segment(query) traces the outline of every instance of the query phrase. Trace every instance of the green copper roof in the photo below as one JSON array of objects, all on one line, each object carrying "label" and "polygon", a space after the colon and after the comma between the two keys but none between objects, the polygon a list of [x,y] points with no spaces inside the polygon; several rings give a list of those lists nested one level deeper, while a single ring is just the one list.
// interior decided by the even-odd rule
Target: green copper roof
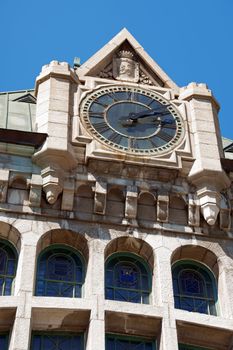
[{"label": "green copper roof", "polygon": [[35,121],[36,103],[36,99],[34,95],[34,90],[24,90],[20,91],[0,93],[0,128],[27,131],[35,131]]}]

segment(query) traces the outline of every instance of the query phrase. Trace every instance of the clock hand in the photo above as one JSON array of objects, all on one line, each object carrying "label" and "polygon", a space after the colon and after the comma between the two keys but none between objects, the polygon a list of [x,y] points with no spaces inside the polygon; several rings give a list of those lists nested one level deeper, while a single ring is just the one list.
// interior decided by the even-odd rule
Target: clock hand
[{"label": "clock hand", "polygon": [[169,113],[170,112],[164,109],[165,108],[161,109],[146,110],[138,113],[130,113],[129,115],[129,119],[134,121],[143,118],[150,116],[161,116],[165,115]]}]

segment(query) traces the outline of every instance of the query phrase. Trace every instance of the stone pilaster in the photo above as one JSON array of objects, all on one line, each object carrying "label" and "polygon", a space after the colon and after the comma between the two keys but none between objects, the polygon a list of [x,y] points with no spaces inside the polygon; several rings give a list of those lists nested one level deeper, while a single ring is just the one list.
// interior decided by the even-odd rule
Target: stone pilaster
[{"label": "stone pilaster", "polygon": [[189,124],[191,133],[193,137],[192,140],[195,160],[188,177],[190,182],[196,186],[197,190],[197,196],[200,200],[200,208],[203,216],[209,225],[214,225],[218,215],[220,206],[220,191],[230,186],[230,182],[229,179],[222,168],[220,159],[223,157],[223,151],[221,141],[220,131],[217,114],[219,109],[219,106],[212,93],[205,84],[190,83],[188,86],[181,89],[180,99],[183,100],[189,101]]}]

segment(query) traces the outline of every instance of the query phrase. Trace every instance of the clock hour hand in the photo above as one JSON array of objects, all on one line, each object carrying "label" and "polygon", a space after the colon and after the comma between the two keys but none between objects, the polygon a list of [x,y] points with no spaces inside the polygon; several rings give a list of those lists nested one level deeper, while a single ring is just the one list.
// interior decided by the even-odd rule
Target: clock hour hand
[{"label": "clock hour hand", "polygon": [[163,108],[164,109],[159,108],[161,109],[150,110],[146,110],[138,113],[129,113],[129,118],[125,120],[122,121],[122,126],[134,126],[137,124],[156,123],[161,123],[161,122],[158,118],[161,116],[167,115],[169,112]]}]

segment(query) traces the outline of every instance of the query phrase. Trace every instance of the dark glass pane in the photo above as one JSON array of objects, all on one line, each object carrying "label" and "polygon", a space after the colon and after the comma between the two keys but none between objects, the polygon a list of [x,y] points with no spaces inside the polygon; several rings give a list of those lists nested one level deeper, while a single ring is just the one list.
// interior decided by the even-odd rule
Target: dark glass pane
[{"label": "dark glass pane", "polygon": [[72,281],[74,278],[74,268],[73,264],[71,260],[64,256],[61,256],[58,255],[51,257],[48,262],[48,273],[47,278],[51,279],[58,280]]},{"label": "dark glass pane", "polygon": [[82,287],[79,285],[78,284],[75,288],[75,297],[81,297]]},{"label": "dark glass pane", "polygon": [[181,309],[189,311],[194,311],[194,303],[193,299],[189,298],[184,298],[182,297],[180,301],[180,303]]},{"label": "dark glass pane", "polygon": [[200,299],[196,299],[195,302],[195,311],[200,312],[198,313],[203,313],[207,314],[208,312],[208,304],[206,300]]},{"label": "dark glass pane", "polygon": [[76,281],[78,282],[82,282],[83,277],[82,274],[82,268],[81,267],[77,267],[76,270]]},{"label": "dark glass pane", "polygon": [[124,287],[127,288],[139,288],[138,272],[137,271],[133,265],[127,264],[129,265],[124,264],[120,264],[117,269],[117,278],[118,286]]},{"label": "dark glass pane", "polygon": [[32,350],[83,350],[82,337],[80,336],[64,335],[43,334],[39,335],[34,335],[32,341]]},{"label": "dark glass pane", "polygon": [[7,256],[6,252],[2,249],[0,249],[0,274],[4,274],[6,269]]},{"label": "dark glass pane", "polygon": [[175,307],[176,308],[180,309],[181,308],[180,303],[180,298],[178,297],[174,297]]},{"label": "dark glass pane", "polygon": [[186,294],[204,296],[204,290],[203,281],[199,274],[198,274],[193,271],[183,271],[180,277],[182,289],[183,294]]},{"label": "dark glass pane", "polygon": [[8,278],[6,278],[5,281],[5,290],[4,295],[11,295],[12,285],[12,281],[13,283],[12,279]]},{"label": "dark glass pane", "polygon": [[106,274],[106,282],[108,286],[112,286],[114,282],[113,281],[113,271],[107,271]]},{"label": "dark glass pane", "polygon": [[142,283],[141,288],[145,290],[148,290],[149,289],[149,285],[148,276],[147,275],[143,275],[142,278]]},{"label": "dark glass pane", "polygon": [[173,286],[174,294],[178,294],[179,292],[178,282],[177,279],[173,279]]},{"label": "dark glass pane", "polygon": [[114,296],[113,289],[107,288],[106,289],[106,299],[114,300],[115,299]]},{"label": "dark glass pane", "polygon": [[15,262],[16,264],[15,260],[8,260],[7,274],[10,276],[14,276],[15,274]]},{"label": "dark glass pane", "polygon": [[36,335],[34,336],[33,337],[32,344],[33,350],[41,350],[41,337]]},{"label": "dark glass pane", "polygon": [[147,304],[149,304],[149,294],[147,293],[143,293],[142,296],[142,303]]},{"label": "dark glass pane", "polygon": [[0,350],[7,350],[7,335],[3,334],[5,335],[1,335],[0,333]]},{"label": "dark glass pane", "polygon": [[113,299],[120,301],[128,301],[128,292],[127,290],[117,289],[115,291],[115,298]]}]

